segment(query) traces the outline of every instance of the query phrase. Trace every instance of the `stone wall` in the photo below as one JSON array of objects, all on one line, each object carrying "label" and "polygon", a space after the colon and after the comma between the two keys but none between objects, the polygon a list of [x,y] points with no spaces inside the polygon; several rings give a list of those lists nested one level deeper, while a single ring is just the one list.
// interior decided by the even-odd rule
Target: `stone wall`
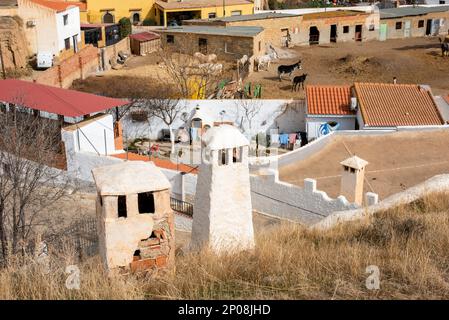
[{"label": "stone wall", "polygon": [[100,49],[100,65],[103,70],[110,70],[112,67],[111,61],[114,59],[116,60],[119,52],[121,51],[130,54],[130,41],[129,37],[126,37],[115,44]]},{"label": "stone wall", "polygon": [[98,71],[99,66],[98,53],[98,49],[90,45],[88,45],[77,53],[57,65],[37,74],[33,81],[37,83],[65,88],[69,88],[74,80],[79,79],[84,79]]},{"label": "stone wall", "polygon": [[27,65],[27,57],[29,54],[27,47],[26,39],[20,24],[22,23],[20,19],[7,16],[4,17],[0,16],[0,44],[1,48],[0,67],[0,73],[1,71],[2,62],[7,72],[10,71],[19,71],[25,69]]}]

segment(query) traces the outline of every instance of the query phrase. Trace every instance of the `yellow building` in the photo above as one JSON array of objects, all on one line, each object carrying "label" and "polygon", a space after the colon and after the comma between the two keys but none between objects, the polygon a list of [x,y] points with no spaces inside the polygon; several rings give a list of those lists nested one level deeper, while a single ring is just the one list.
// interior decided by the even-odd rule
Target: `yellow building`
[{"label": "yellow building", "polygon": [[121,18],[126,17],[130,18],[133,23],[140,23],[147,19],[151,20],[157,25],[161,25],[166,26],[175,22],[179,25],[181,20],[197,18],[203,19],[219,17],[237,15],[254,14],[254,3],[249,0],[160,0],[85,0],[87,7],[85,12],[81,12],[81,22],[98,23],[117,23]]}]

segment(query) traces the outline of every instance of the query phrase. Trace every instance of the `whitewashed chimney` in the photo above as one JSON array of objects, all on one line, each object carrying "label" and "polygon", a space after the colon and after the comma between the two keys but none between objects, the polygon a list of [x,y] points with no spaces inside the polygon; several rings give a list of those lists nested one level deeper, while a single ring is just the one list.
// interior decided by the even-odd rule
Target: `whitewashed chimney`
[{"label": "whitewashed chimney", "polygon": [[340,194],[346,197],[348,201],[361,205],[363,200],[363,186],[364,182],[365,168],[368,162],[356,156],[353,156],[339,163],[343,166],[341,182],[341,187]]}]

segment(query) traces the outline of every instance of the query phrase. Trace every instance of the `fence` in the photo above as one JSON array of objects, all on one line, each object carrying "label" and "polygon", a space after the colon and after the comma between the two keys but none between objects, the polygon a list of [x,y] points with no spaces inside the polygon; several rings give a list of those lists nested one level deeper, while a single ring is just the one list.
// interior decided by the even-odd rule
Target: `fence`
[{"label": "fence", "polygon": [[193,216],[193,205],[190,203],[174,198],[171,197],[170,200],[170,204],[172,209],[177,212],[185,214],[189,216]]}]

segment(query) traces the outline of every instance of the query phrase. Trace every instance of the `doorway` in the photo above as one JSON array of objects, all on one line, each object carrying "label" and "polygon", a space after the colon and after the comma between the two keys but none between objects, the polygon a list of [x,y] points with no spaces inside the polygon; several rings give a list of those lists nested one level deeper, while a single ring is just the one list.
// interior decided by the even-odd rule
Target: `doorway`
[{"label": "doorway", "polygon": [[334,24],[329,27],[331,27],[330,30],[330,42],[337,42],[337,26],[338,25]]},{"label": "doorway", "polygon": [[426,30],[425,35],[431,35],[432,23],[432,19],[428,19],[426,22]]},{"label": "doorway", "polygon": [[75,53],[77,53],[79,51],[78,48],[78,43],[77,39],[78,35],[76,35],[72,37],[73,41],[73,48]]},{"label": "doorway", "polygon": [[381,41],[385,41],[387,37],[387,24],[380,24],[379,33],[379,40]]},{"label": "doorway", "polygon": [[319,39],[320,33],[317,27],[315,26],[311,26],[309,30],[309,45],[318,44],[319,44]]},{"label": "doorway", "polygon": [[199,52],[201,52],[201,53],[206,55],[207,53],[207,39],[203,38],[199,38],[199,43],[198,41],[199,47]]},{"label": "doorway", "polygon": [[355,41],[362,41],[362,25],[356,25],[355,28]]},{"label": "doorway", "polygon": [[404,28],[404,37],[407,38],[411,36],[411,22],[412,21],[409,20],[405,21]]}]

